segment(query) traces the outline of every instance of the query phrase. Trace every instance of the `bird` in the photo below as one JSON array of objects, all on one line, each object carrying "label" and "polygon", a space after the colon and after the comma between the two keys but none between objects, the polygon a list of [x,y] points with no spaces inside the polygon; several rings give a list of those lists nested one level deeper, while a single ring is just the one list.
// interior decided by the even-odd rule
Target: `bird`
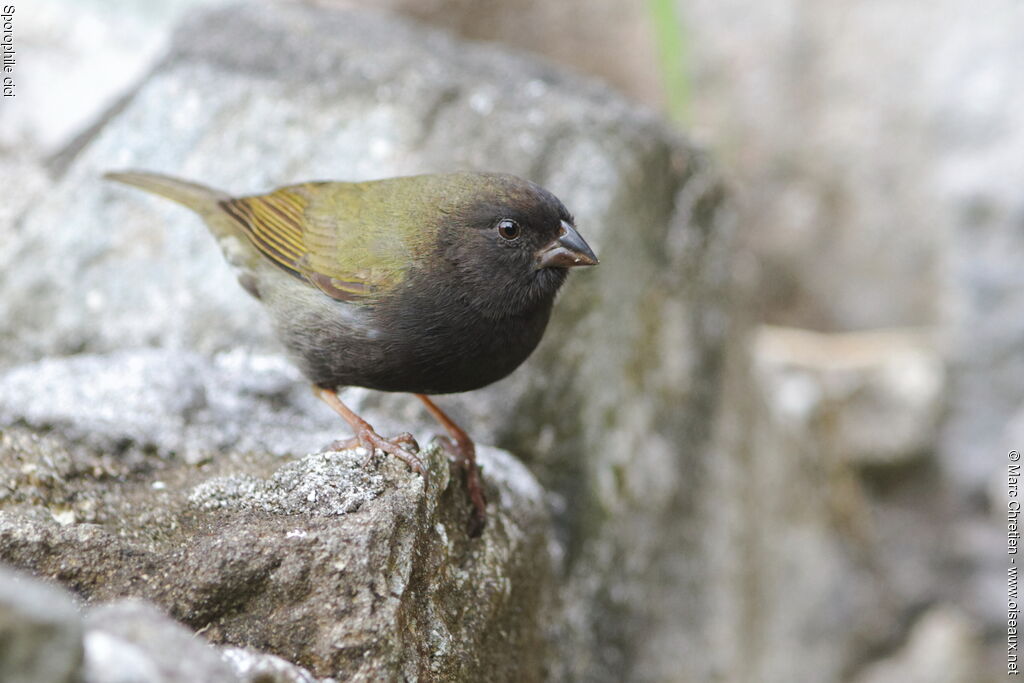
[{"label": "bird", "polygon": [[414,438],[408,433],[385,439],[338,397],[338,389],[349,386],[414,394],[448,434],[441,439],[463,469],[470,510],[468,534],[479,537],[485,525],[487,505],[472,439],[429,397],[471,391],[504,378],[524,362],[542,339],[558,292],[572,267],[597,265],[598,258],[576,228],[573,216],[553,193],[530,181],[504,173],[467,172],[414,175],[359,182],[317,181],[288,185],[264,194],[234,196],[191,181],[144,171],[106,172],[105,177],[172,200],[201,216],[243,289],[266,308],[277,336],[318,397],[346,421],[356,436],[331,445],[336,448],[362,446],[371,456],[378,450],[400,459],[429,482]]}]

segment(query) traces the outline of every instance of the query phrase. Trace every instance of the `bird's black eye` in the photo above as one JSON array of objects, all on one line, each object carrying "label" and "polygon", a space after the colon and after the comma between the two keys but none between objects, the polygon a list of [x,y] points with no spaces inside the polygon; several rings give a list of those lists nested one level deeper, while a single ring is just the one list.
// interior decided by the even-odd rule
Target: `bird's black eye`
[{"label": "bird's black eye", "polygon": [[502,238],[509,241],[515,240],[521,233],[521,229],[518,223],[511,219],[501,219],[497,224],[497,231]]}]

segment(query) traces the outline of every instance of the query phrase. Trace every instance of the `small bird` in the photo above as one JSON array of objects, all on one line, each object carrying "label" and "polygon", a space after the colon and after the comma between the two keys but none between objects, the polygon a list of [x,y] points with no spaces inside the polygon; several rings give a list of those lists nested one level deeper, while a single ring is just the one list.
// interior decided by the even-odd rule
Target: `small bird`
[{"label": "small bird", "polygon": [[484,527],[486,503],[471,438],[427,396],[475,390],[507,376],[531,354],[544,333],[557,292],[572,267],[598,264],[597,257],[575,228],[573,216],[553,194],[536,184],[511,175],[490,173],[429,174],[364,182],[309,182],[286,186],[267,194],[237,197],[194,183],[154,173],[130,171],[109,173],[105,177],[166,197],[198,213],[218,242],[241,286],[267,308],[278,336],[319,397],[346,420],[356,437],[332,447],[363,446],[371,455],[377,449],[401,459],[427,479],[414,438],[406,433],[386,440],[340,400],[336,390],[344,385],[415,394],[451,437],[445,442],[465,470],[465,483],[471,504],[470,535],[479,535]]}]

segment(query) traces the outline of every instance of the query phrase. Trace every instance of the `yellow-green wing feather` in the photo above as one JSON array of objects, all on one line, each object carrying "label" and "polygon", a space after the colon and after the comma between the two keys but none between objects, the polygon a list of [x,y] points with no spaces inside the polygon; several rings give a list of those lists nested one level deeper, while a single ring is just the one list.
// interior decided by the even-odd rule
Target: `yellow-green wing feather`
[{"label": "yellow-green wing feather", "polygon": [[[305,237],[308,248],[308,267],[313,271],[330,277],[333,285],[342,290],[369,294],[388,289],[402,281],[412,264],[423,251],[415,232],[408,230],[410,209],[395,188],[382,187],[387,181],[363,183],[333,183],[316,193],[306,213]],[[429,219],[421,215],[417,223]]]},{"label": "yellow-green wing feather", "polygon": [[426,257],[435,246],[439,220],[453,209],[449,206],[473,191],[473,178],[464,175],[442,176],[421,175],[364,182],[310,182],[281,188],[269,194],[221,201],[221,207],[239,223],[249,239],[265,257],[305,279],[335,299],[350,301],[372,297],[395,287],[408,275],[416,262]]},{"label": "yellow-green wing feather", "polygon": [[307,200],[290,188],[285,188],[266,195],[228,199],[221,202],[222,208],[238,222],[244,233],[259,251],[278,265],[297,274],[302,274],[301,264],[306,251],[303,229],[304,216]]},{"label": "yellow-green wing feather", "polygon": [[283,188],[269,194],[224,200],[221,207],[239,223],[246,235],[261,253],[277,265],[305,278],[328,295],[338,300],[353,301],[386,291],[400,282],[414,256],[402,230],[388,229],[398,217],[390,214],[374,199],[379,193],[367,188],[375,183],[309,183]]},{"label": "yellow-green wing feather", "polygon": [[130,184],[181,203],[202,215],[218,239],[242,233],[262,256],[291,273],[305,279],[335,299],[355,302],[396,287],[409,273],[417,261],[425,258],[435,246],[441,220],[476,191],[487,178],[472,174],[424,175],[358,183],[316,182],[285,187],[264,195],[235,198],[195,183],[148,172],[130,171],[106,174],[111,179]]}]

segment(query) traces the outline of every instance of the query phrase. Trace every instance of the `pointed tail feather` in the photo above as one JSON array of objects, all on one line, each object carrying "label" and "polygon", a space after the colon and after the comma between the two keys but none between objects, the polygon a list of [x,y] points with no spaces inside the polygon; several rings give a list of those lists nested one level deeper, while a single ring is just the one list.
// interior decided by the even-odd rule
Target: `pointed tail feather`
[{"label": "pointed tail feather", "polygon": [[222,212],[218,203],[229,198],[227,194],[202,185],[160,174],[137,171],[104,173],[104,178],[134,186],[154,194],[162,196],[185,206],[205,217]]}]

